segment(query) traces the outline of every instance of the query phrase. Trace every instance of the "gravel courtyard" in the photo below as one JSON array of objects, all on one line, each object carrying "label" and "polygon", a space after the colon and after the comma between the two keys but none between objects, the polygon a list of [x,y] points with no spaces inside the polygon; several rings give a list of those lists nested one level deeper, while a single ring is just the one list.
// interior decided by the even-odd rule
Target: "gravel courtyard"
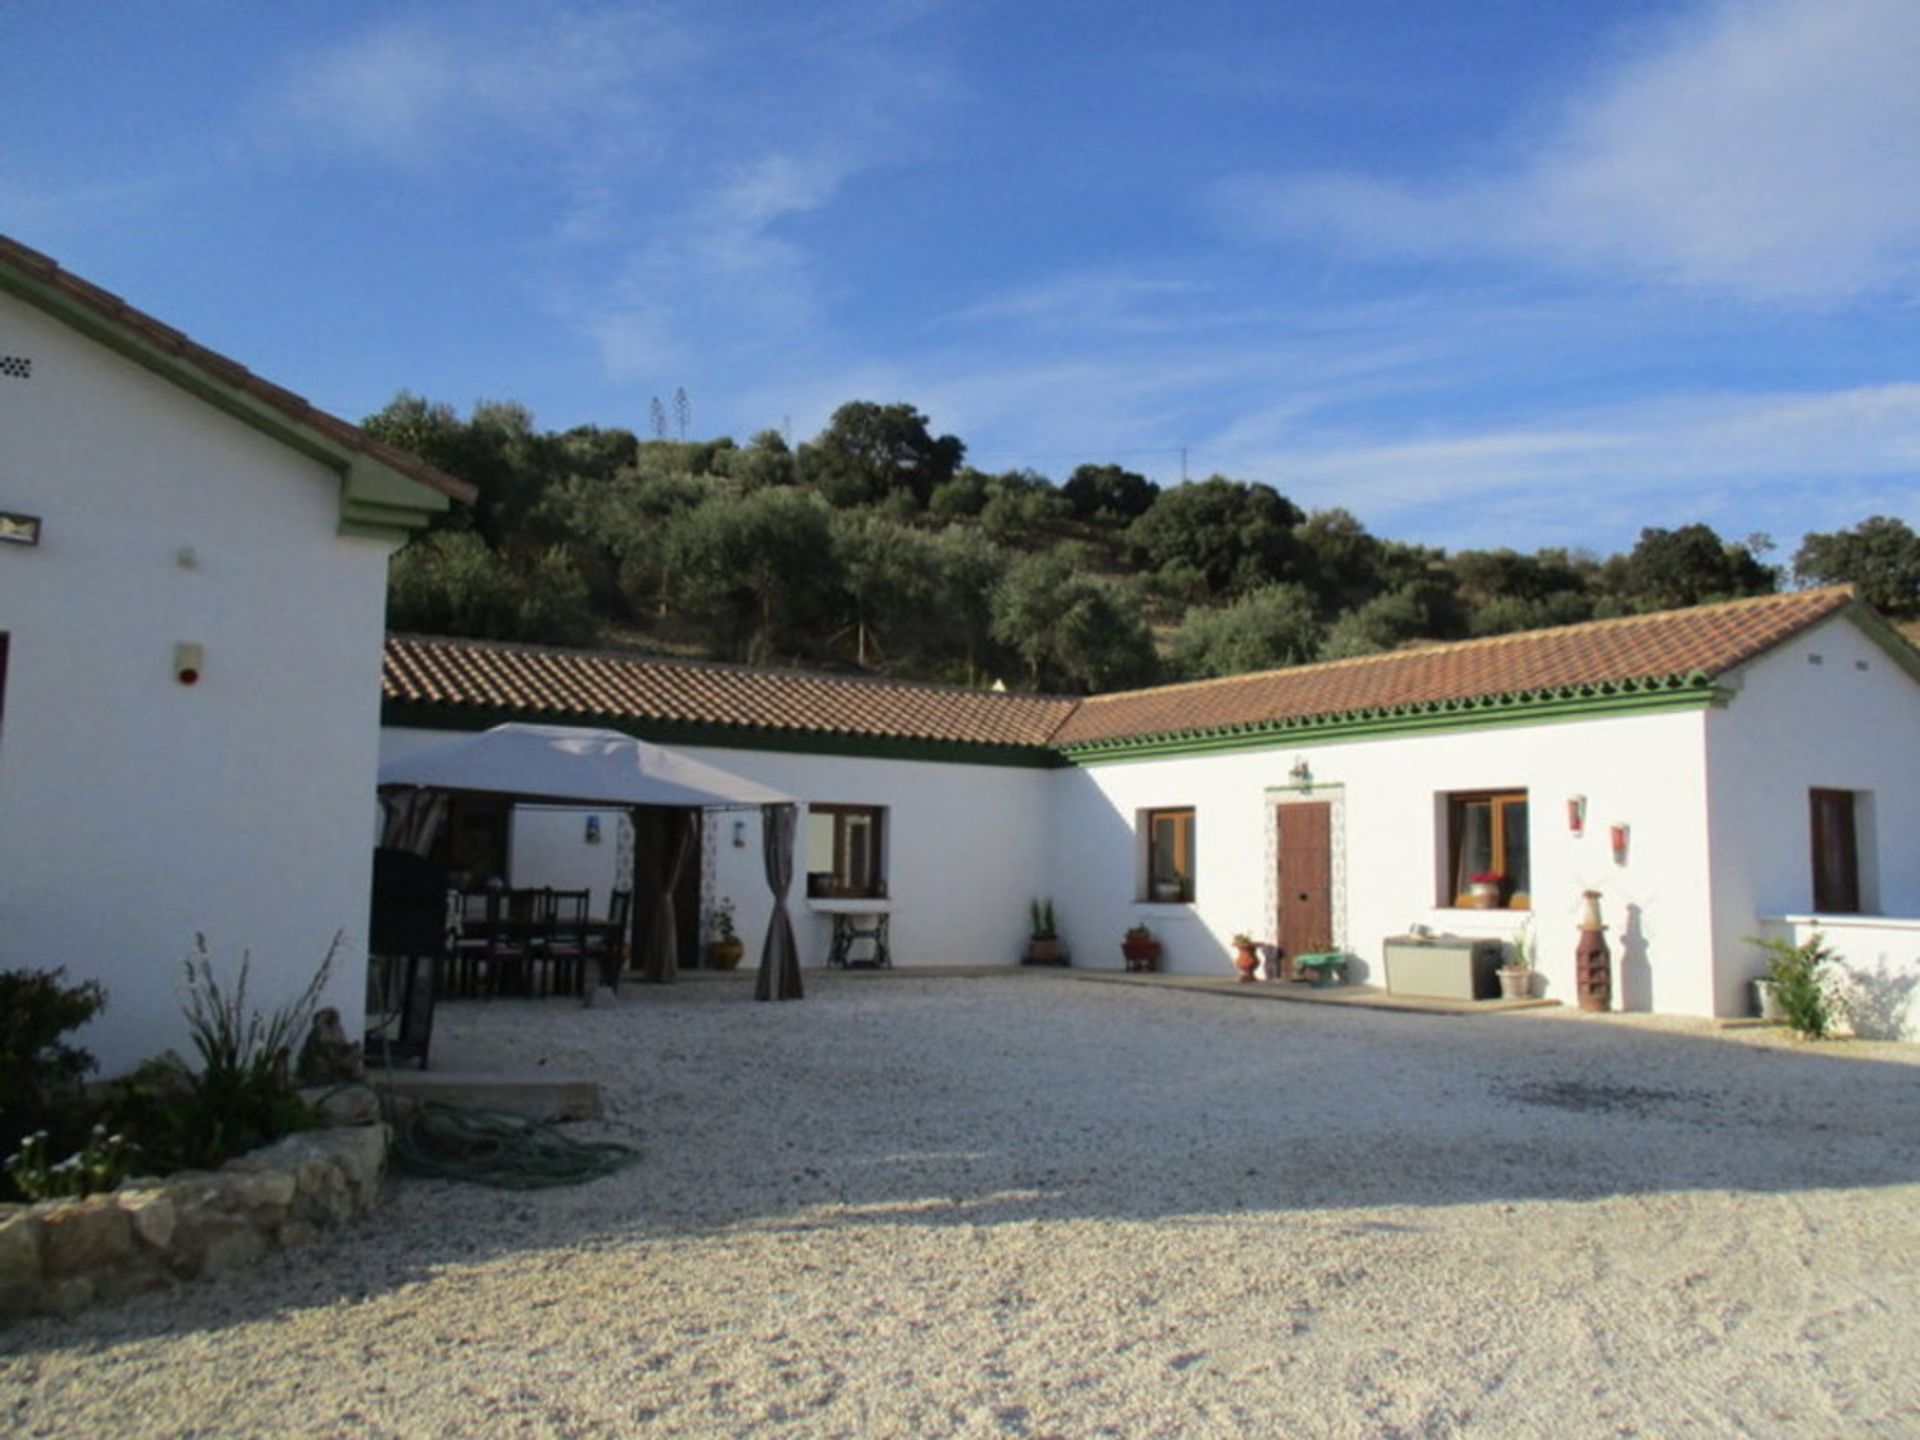
[{"label": "gravel courtyard", "polygon": [[0,1430],[19,1436],[987,1436],[1912,1435],[1920,1432],[1920,1046],[1794,1043],[1772,1033],[1539,1012],[1463,1017],[1384,1014],[1016,973],[963,979],[811,974],[806,1002],[756,1006],[744,980],[628,990],[614,1006],[511,1002],[444,1007],[435,1048],[446,1060],[492,1052],[506,1068],[592,1073],[604,1083],[608,1118],[575,1132],[638,1143],[642,1164],[584,1187],[519,1195],[407,1180],[361,1225],[219,1286],[202,1284],[68,1322],[37,1321],[0,1332]]}]

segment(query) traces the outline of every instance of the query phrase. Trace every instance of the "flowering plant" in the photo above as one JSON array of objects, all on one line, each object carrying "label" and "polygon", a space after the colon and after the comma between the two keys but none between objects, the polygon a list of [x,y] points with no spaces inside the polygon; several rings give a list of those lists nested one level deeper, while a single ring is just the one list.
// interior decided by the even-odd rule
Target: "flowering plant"
[{"label": "flowering plant", "polygon": [[1237,932],[1232,938],[1232,943],[1237,947],[1251,947],[1257,943],[1250,934],[1243,932]]},{"label": "flowering plant", "polygon": [[1476,884],[1498,884],[1505,878],[1501,871],[1485,871],[1472,874],[1468,877],[1470,882]]},{"label": "flowering plant", "polygon": [[1525,971],[1533,969],[1534,959],[1534,937],[1529,924],[1516,932],[1511,943],[1511,957],[1508,968]]}]

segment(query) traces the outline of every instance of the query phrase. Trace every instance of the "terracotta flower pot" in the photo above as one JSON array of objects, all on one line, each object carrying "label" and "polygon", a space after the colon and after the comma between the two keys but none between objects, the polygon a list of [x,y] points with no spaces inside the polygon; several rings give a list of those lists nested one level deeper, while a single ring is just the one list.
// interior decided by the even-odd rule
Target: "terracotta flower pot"
[{"label": "terracotta flower pot", "polygon": [[1252,983],[1259,964],[1258,948],[1252,943],[1236,943],[1234,961],[1241,982]]}]

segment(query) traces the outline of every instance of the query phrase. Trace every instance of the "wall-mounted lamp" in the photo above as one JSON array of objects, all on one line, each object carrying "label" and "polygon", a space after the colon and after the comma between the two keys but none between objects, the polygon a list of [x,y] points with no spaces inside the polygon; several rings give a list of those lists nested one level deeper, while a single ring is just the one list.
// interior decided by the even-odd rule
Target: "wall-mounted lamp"
[{"label": "wall-mounted lamp", "polygon": [[192,686],[198,683],[204,668],[204,647],[197,643],[181,642],[174,647],[173,669],[177,682],[183,686]]},{"label": "wall-mounted lamp", "polygon": [[1616,864],[1626,864],[1629,847],[1630,827],[1622,823],[1617,823],[1610,826],[1609,833],[1613,859]]},{"label": "wall-mounted lamp", "polygon": [[588,814],[585,819],[584,840],[585,844],[596,845],[601,843],[602,837],[601,817],[597,814]]},{"label": "wall-mounted lamp", "polygon": [[746,821],[742,819],[735,819],[732,823],[732,844],[734,848],[741,849],[746,848]]},{"label": "wall-mounted lamp", "polygon": [[1577,794],[1567,797],[1567,819],[1570,832],[1577,837],[1583,834],[1587,802],[1585,796]]},{"label": "wall-mounted lamp", "polygon": [[28,546],[37,546],[40,542],[42,523],[41,517],[9,512],[0,512],[0,542]]},{"label": "wall-mounted lamp", "polygon": [[1312,773],[1306,758],[1298,758],[1289,772],[1289,776],[1295,784],[1302,786],[1311,785]]}]

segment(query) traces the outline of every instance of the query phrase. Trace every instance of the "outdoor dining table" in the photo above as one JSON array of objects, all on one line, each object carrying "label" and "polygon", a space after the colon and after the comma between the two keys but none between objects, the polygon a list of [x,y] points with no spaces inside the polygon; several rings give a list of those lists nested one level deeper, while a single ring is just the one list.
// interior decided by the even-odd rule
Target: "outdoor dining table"
[{"label": "outdoor dining table", "polygon": [[557,921],[549,915],[499,915],[468,919],[464,901],[489,898],[479,894],[457,896],[447,942],[452,963],[444,967],[445,985],[460,998],[506,994],[526,996],[545,994],[584,995],[596,977],[589,977],[589,966],[600,965],[605,957],[617,955],[624,942],[624,922],[605,917]]}]

